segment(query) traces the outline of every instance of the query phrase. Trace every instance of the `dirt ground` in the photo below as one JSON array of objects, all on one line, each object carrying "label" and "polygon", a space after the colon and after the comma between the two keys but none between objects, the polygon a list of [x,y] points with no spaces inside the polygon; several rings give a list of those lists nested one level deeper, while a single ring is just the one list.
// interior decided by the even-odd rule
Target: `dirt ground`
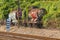
[{"label": "dirt ground", "polygon": [[[49,29],[42,29],[36,28],[24,27],[19,27],[19,28],[16,26],[12,26],[14,27],[11,27],[9,32],[21,34],[25,34],[36,35],[45,37],[56,38],[60,39],[60,30],[57,30],[53,29],[55,30]],[[0,27],[0,31],[7,32],[6,30],[6,26],[4,25]]]}]

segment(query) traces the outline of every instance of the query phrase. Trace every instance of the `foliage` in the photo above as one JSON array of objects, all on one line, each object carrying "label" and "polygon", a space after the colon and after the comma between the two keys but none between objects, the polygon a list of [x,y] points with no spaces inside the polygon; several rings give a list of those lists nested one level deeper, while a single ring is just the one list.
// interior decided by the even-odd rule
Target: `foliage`
[{"label": "foliage", "polygon": [[[24,20],[25,16],[24,18],[24,13],[26,13],[26,19],[28,17],[28,13],[29,7],[34,6],[36,6],[40,8],[45,8],[47,11],[48,12],[47,15],[44,16],[42,20],[43,20],[44,25],[46,25],[48,20],[49,20],[54,17],[57,18],[56,15],[59,15],[60,15],[59,12],[60,14],[60,0],[58,1],[51,1],[45,0],[47,1],[39,0],[19,0],[20,4],[20,8],[22,9],[22,17]],[[0,19],[5,18],[5,19],[8,18],[8,14],[9,14],[11,10],[12,12],[12,9],[17,9],[18,7],[18,1],[16,0],[0,0]],[[60,16],[59,16],[59,17],[60,17]]]}]

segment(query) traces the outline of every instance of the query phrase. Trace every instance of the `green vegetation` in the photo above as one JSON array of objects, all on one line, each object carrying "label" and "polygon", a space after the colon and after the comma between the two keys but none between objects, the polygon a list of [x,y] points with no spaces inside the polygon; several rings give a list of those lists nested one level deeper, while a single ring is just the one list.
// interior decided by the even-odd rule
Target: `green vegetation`
[{"label": "green vegetation", "polygon": [[[48,14],[44,16],[42,20],[43,20],[43,22],[44,26],[48,25],[48,21],[52,20],[53,19],[57,20],[55,19],[59,20],[60,17],[60,0],[58,1],[49,1],[45,0],[47,1],[35,0],[19,0],[20,2],[20,7],[22,10],[23,16],[22,17],[24,20],[24,12],[26,12],[26,16],[27,14],[26,19],[28,17],[28,13],[29,7],[34,6],[38,6],[40,8],[45,8],[47,10]],[[17,0],[0,0],[0,19],[4,19],[2,18],[6,19],[8,16],[9,12],[13,9],[17,9],[18,7],[17,3],[18,4]],[[60,28],[60,23],[59,26]],[[56,22],[57,22],[57,21],[56,20]],[[59,21],[59,22],[60,22],[60,21]]]}]

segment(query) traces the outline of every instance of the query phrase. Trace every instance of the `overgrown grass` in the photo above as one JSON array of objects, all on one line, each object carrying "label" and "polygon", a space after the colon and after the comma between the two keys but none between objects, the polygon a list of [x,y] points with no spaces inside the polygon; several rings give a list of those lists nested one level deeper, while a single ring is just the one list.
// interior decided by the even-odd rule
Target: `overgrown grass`
[{"label": "overgrown grass", "polygon": [[[40,1],[40,0],[20,0],[20,7],[22,9],[22,13],[23,14],[22,17],[24,19],[25,17],[24,17],[24,14],[26,12],[26,20],[28,18],[28,11],[30,6],[31,7],[31,6],[38,6],[40,10],[40,8],[45,8],[47,10],[47,14],[45,16],[44,15],[42,20],[43,20],[43,23],[44,25],[48,24],[48,22],[46,22],[54,18],[57,19],[58,17],[55,16],[60,14],[60,0],[59,1]],[[3,3],[0,3],[0,11],[1,13],[0,14],[4,14],[5,16],[4,16],[6,19],[7,15],[12,9],[17,9],[18,8],[17,1],[16,0],[10,0],[9,2],[8,0],[2,1],[2,0],[0,0],[0,2],[3,2]],[[0,15],[0,19],[2,19],[2,15]],[[60,18],[60,17],[59,17]],[[56,21],[57,22],[57,21]],[[60,25],[60,24],[59,25]]]}]

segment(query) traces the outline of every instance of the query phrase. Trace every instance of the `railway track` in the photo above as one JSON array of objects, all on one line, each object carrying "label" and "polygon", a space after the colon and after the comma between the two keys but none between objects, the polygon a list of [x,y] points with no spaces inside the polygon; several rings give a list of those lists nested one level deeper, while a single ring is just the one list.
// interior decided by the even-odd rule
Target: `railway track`
[{"label": "railway track", "polygon": [[20,34],[14,33],[4,32],[0,32],[0,40],[60,40],[60,39],[52,38],[44,37],[32,35],[27,35],[29,34],[25,35],[27,34]]}]

